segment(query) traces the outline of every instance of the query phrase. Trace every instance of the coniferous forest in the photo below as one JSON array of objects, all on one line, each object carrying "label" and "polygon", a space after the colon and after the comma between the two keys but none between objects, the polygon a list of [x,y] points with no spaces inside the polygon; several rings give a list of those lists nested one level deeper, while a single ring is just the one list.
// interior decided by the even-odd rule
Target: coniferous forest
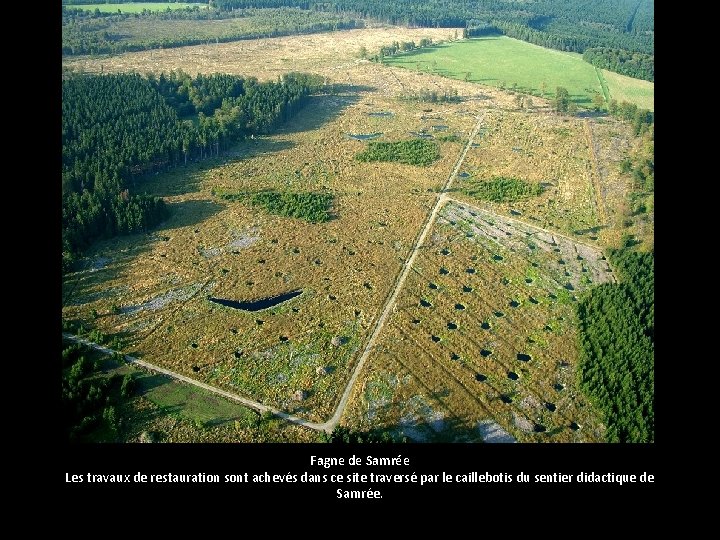
[{"label": "coniferous forest", "polygon": [[180,71],[148,78],[135,74],[97,76],[77,75],[64,80],[62,86],[62,175],[63,269],[68,270],[81,252],[97,239],[144,231],[165,219],[168,213],[162,200],[142,193],[143,177],[149,173],[218,154],[230,145],[249,136],[266,132],[286,120],[302,107],[308,95],[320,87],[322,80],[315,75],[287,74],[276,82],[259,83],[256,79],[219,74],[192,77]]},{"label": "coniferous forest", "polygon": [[605,284],[591,289],[578,305],[581,336],[581,386],[604,414],[607,427],[606,438],[609,442],[654,442],[654,254],[637,252],[626,249],[610,252],[610,260],[621,282],[615,284]]}]

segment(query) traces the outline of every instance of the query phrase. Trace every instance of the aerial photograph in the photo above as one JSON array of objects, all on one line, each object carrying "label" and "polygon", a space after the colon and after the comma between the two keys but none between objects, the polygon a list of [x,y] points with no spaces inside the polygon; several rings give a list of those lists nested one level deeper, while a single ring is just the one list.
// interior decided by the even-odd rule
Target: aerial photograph
[{"label": "aerial photograph", "polygon": [[222,0],[174,2],[61,0],[62,248],[62,432],[69,443],[654,443],[654,0]]}]

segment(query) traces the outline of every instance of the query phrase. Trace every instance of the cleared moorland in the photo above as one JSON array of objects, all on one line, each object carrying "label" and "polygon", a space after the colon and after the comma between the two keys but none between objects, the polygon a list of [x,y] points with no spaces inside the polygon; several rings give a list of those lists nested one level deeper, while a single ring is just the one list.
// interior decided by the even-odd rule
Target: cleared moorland
[{"label": "cleared moorland", "polygon": [[123,13],[140,13],[144,11],[155,11],[178,10],[190,8],[208,9],[207,3],[196,2],[192,3],[184,2],[130,2],[126,3],[107,3],[69,5],[65,8],[80,9],[87,11],[93,11],[98,10],[104,13],[116,13],[119,11]]},{"label": "cleared moorland", "polygon": [[[587,120],[553,114],[540,97],[531,106],[496,88],[359,59],[361,46],[371,53],[387,42],[449,39],[451,30],[381,28],[124,54],[108,58],[67,58],[64,66],[92,72],[161,72],[179,68],[191,73],[233,73],[268,80],[293,70],[321,74],[334,89],[311,98],[307,106],[274,133],[245,141],[223,155],[143,179],[142,190],[164,198],[171,210],[169,219],[148,233],[98,242],[87,254],[86,266],[65,276],[63,318],[119,336],[122,351],[187,376],[318,422],[330,418],[417,235],[481,115],[483,127],[469,150],[448,195],[459,202],[448,203],[424,246],[400,295],[397,306],[359,378],[341,424],[362,428],[381,426],[419,440],[483,440],[490,424],[519,441],[602,441],[605,426],[596,410],[576,389],[577,350],[573,297],[610,276],[600,250],[617,244],[629,210],[623,205],[633,181],[618,165],[632,148],[630,128],[611,118]],[[357,157],[374,148],[430,148],[428,144],[407,145],[409,140],[428,141],[438,152],[429,159],[363,161]],[[284,209],[289,194],[316,194],[329,203],[327,219],[305,220]],[[499,178],[518,178],[530,186],[513,202],[477,198],[489,190],[478,185]],[[297,291],[302,294],[260,312],[241,311],[211,300],[255,301]],[[456,103],[415,103],[400,97],[429,88],[440,92],[457,90]],[[157,400],[170,406],[189,400],[172,391]]]}]

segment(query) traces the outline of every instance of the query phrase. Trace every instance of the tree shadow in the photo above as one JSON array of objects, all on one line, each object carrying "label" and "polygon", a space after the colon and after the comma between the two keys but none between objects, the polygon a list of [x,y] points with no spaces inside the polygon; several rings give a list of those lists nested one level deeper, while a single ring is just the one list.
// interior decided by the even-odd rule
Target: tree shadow
[{"label": "tree shadow", "polygon": [[170,213],[170,217],[156,228],[156,231],[166,231],[198,224],[204,221],[224,208],[224,206],[210,199],[202,199],[200,200],[190,200],[174,203],[169,203],[168,208]]},{"label": "tree shadow", "polygon": [[347,108],[357,103],[361,100],[363,92],[370,92],[377,89],[373,87],[364,85],[349,85],[339,84],[334,86],[331,92],[317,95],[310,96],[305,106],[291,119],[274,131],[275,134],[294,133],[316,130],[338,118]]}]

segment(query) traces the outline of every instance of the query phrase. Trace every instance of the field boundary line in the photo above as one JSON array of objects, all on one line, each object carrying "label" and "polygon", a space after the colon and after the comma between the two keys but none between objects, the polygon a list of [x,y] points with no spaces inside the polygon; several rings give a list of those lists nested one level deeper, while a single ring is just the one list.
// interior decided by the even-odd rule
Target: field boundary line
[{"label": "field boundary line", "polygon": [[595,72],[601,87],[601,90],[604,96],[606,102],[609,106],[610,100],[610,94],[608,86],[606,81],[600,69],[595,65]]}]

